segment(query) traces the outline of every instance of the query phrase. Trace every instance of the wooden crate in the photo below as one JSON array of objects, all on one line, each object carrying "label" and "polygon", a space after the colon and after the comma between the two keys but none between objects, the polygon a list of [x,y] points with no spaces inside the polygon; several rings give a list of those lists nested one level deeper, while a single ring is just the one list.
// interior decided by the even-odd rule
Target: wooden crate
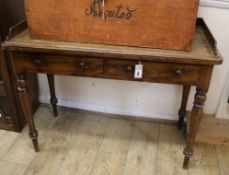
[{"label": "wooden crate", "polygon": [[103,0],[24,0],[27,18],[31,36],[32,38],[39,39],[70,41],[122,45],[146,47],[188,51],[191,49],[191,45],[195,29],[196,17],[198,8],[199,0],[114,0],[104,0],[104,7],[103,4]]}]

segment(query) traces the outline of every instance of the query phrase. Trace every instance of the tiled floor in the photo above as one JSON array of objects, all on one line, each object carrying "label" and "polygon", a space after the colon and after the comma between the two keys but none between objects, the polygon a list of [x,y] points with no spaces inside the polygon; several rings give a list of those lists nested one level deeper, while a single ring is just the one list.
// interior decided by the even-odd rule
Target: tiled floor
[{"label": "tiled floor", "polygon": [[35,154],[30,140],[27,136],[27,127],[21,134],[4,131],[0,131],[0,174],[3,175],[89,175],[177,175],[181,174],[190,175],[229,175],[229,146],[221,146],[197,145],[195,150],[195,154],[192,159],[189,170],[182,170],[183,153],[182,153],[185,141],[184,134],[173,125],[139,121],[112,118],[110,114],[105,114],[74,110],[59,110],[59,117],[55,119],[52,115],[51,109],[47,107],[40,107],[35,116],[36,124],[39,131],[39,135],[40,152]]}]

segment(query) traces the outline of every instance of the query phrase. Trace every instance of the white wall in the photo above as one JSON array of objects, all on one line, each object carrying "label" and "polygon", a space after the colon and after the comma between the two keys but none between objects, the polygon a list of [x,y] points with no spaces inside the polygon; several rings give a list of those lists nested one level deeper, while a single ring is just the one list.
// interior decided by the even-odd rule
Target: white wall
[{"label": "white wall", "polygon": [[[178,112],[181,96],[181,86],[167,85],[161,84],[143,83],[126,81],[110,80],[98,79],[90,78],[70,77],[56,76],[56,90],[59,101],[59,105],[96,111],[119,114],[148,117],[175,120],[177,120],[177,110]],[[219,49],[224,57],[224,64],[215,68],[211,85],[208,95],[208,99],[205,108],[205,112],[211,114],[215,114],[219,101],[224,86],[229,63],[229,10],[221,9],[217,9],[206,7],[201,7],[198,15],[204,17],[218,42]],[[39,75],[40,91],[40,101],[47,103],[49,102],[49,94],[47,81],[45,75]],[[190,95],[188,109],[190,110],[192,106],[193,97],[195,89],[193,88]]]},{"label": "white wall", "polygon": [[222,92],[220,100],[216,113],[216,117],[220,118],[229,119],[229,106],[228,102],[229,94],[229,69],[228,71],[227,78],[225,82],[225,85]]},{"label": "white wall", "polygon": [[225,95],[228,82],[227,79],[227,74],[229,70],[229,9],[201,7],[199,11],[199,16],[203,17],[206,21],[208,25],[216,39],[218,43],[218,48],[224,59],[224,61],[223,65],[217,66],[214,71],[210,89],[208,96],[208,99],[206,105],[206,112],[212,114],[217,114],[218,119],[219,118],[225,118],[229,119],[229,111],[225,108],[229,108],[228,107],[227,101]]}]

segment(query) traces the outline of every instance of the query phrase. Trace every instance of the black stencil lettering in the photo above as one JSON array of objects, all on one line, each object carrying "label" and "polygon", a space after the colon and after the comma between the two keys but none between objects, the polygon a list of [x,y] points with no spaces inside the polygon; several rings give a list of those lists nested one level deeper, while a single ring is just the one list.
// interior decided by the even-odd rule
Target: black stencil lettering
[{"label": "black stencil lettering", "polygon": [[110,10],[111,9],[103,11],[102,6],[102,1],[104,0],[94,0],[91,4],[89,8],[85,9],[85,15],[89,16],[98,17],[105,17],[105,21],[107,18],[107,17],[112,18],[122,19],[126,20],[130,20],[133,16],[137,9],[132,9],[128,6],[126,7],[122,5],[121,4],[117,6]]}]

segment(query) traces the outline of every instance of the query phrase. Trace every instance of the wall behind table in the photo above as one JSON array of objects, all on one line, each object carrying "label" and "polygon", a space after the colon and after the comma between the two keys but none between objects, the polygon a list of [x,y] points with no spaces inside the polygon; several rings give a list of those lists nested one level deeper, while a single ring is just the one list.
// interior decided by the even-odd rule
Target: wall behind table
[{"label": "wall behind table", "polygon": [[206,105],[206,112],[212,114],[216,114],[216,117],[229,119],[229,105],[227,102],[228,95],[229,91],[229,85],[228,87],[229,79],[229,9],[216,8],[212,8],[202,7],[199,11],[199,16],[203,17],[204,18],[216,39],[218,44],[218,48],[224,60],[223,64],[219,66],[216,66],[214,71],[210,88],[208,95],[208,99]]},{"label": "wall behind table", "polygon": [[[56,76],[56,91],[59,101],[58,105],[95,111],[105,112],[109,113],[147,117],[174,120],[178,119],[177,113],[179,108],[181,97],[182,87],[180,86],[161,84],[143,83],[127,81],[111,80],[88,78]],[[205,7],[201,7],[199,11],[199,16],[204,17],[204,18],[218,41],[218,46],[220,51],[224,57],[224,64],[215,68],[211,85],[208,95],[208,99],[205,108],[205,112],[211,114],[215,114],[223,89],[227,71],[229,66],[229,14],[229,10]],[[45,75],[39,75],[40,93],[40,102],[49,103],[50,94],[49,93],[47,80]],[[192,107],[193,98],[195,90],[193,87],[189,100],[188,109],[190,110]]]}]

